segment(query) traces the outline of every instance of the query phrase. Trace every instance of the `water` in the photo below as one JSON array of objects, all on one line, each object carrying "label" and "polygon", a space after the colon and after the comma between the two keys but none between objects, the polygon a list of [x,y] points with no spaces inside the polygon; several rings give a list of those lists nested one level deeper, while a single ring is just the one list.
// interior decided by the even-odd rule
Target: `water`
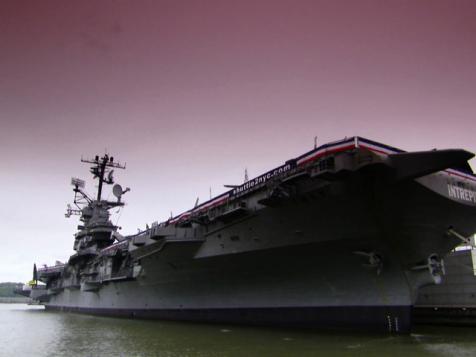
[{"label": "water", "polygon": [[216,357],[255,356],[264,357],[297,356],[301,357],[312,356],[409,356],[476,356],[475,328],[417,327],[412,335],[398,336],[352,333],[337,333],[229,326],[121,319],[44,311],[41,307],[16,304],[0,304],[0,356],[17,357],[30,356],[47,357],[71,356],[92,357],[100,356],[129,357]]}]

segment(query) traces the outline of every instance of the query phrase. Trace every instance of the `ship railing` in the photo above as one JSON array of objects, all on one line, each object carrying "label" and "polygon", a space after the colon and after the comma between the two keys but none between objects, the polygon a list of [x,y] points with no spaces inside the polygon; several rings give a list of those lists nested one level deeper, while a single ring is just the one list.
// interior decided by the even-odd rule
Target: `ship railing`
[{"label": "ship railing", "polygon": [[57,265],[48,267],[48,266],[38,269],[38,273],[43,274],[50,274],[59,273],[63,271],[65,265],[63,264],[61,265]]},{"label": "ship railing", "polygon": [[100,255],[108,255],[106,256],[114,255],[118,250],[122,250],[128,248],[129,238],[128,238],[123,241],[115,243],[105,248],[100,251]]}]

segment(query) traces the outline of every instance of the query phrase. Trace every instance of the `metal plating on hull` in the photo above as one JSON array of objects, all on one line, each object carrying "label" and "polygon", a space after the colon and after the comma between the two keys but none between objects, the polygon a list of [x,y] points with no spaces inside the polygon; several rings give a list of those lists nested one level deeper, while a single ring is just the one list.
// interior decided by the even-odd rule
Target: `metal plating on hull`
[{"label": "metal plating on hull", "polygon": [[112,170],[124,167],[107,156],[83,161],[92,165],[91,171],[99,181],[98,197],[94,200],[84,193],[82,180],[73,179],[76,208],[68,207],[68,215],[79,214],[83,223],[75,237],[75,253],[67,263],[35,270],[34,279],[44,282],[46,286],[34,285],[31,296],[43,302],[48,309],[130,317],[285,326],[315,327],[407,332],[411,327],[411,308],[415,301],[419,287],[440,282],[444,274],[444,267],[440,258],[476,230],[474,193],[476,182],[467,162],[473,155],[463,150],[436,150],[410,153],[360,137],[353,137],[316,148],[232,189],[165,222],[153,224],[138,234],[123,237],[110,221],[108,209],[123,205],[122,196],[128,191],[116,184],[113,189],[117,202],[101,199],[103,184],[113,184]]}]

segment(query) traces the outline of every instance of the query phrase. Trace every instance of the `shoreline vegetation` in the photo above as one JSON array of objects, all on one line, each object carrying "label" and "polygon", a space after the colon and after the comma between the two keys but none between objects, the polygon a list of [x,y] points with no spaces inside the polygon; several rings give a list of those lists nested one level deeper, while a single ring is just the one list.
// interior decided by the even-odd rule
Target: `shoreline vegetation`
[{"label": "shoreline vegetation", "polygon": [[20,283],[10,282],[3,282],[1,283],[0,284],[0,303],[30,303],[31,299],[27,297],[22,296],[15,294],[14,290],[18,286],[24,285]]}]

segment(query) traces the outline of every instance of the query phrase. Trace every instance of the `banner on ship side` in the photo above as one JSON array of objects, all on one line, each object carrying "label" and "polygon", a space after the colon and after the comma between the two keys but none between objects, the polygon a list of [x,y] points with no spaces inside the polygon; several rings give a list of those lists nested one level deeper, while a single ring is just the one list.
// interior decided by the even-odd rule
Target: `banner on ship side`
[{"label": "banner on ship side", "polygon": [[258,186],[276,177],[286,173],[297,167],[296,166],[296,160],[290,160],[283,165],[282,165],[259,176],[248,181],[241,185],[234,188],[230,193],[231,196],[239,195],[243,193],[253,189]]}]

